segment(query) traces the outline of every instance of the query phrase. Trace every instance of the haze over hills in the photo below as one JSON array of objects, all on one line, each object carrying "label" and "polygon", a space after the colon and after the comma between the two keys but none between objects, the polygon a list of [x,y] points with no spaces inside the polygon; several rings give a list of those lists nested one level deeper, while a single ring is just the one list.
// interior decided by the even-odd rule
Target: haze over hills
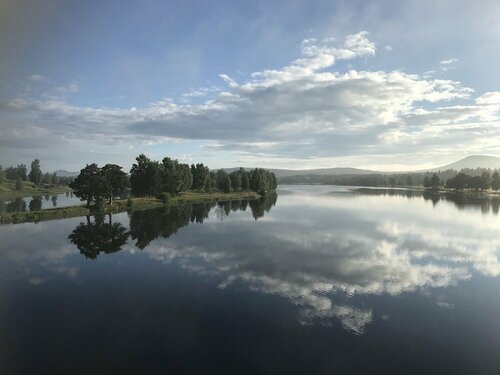
[{"label": "haze over hills", "polygon": [[65,170],[57,170],[53,172],[58,176],[65,177],[71,177],[78,176],[79,172],[73,172]]},{"label": "haze over hills", "polygon": [[[347,175],[387,174],[402,173],[421,173],[431,171],[443,171],[452,169],[458,171],[465,168],[475,169],[478,168],[488,168],[493,169],[500,168],[500,158],[491,156],[479,155],[473,155],[464,158],[453,163],[439,167],[425,170],[404,171],[378,171],[354,168],[346,167],[341,167],[314,169],[293,170],[289,169],[271,169],[271,171],[275,173],[277,177],[316,175],[330,176]],[[229,173],[237,169],[238,168],[229,168],[225,170]]]},{"label": "haze over hills", "polygon": [[479,168],[488,168],[493,169],[500,168],[500,158],[491,156],[479,155],[472,155],[450,164],[445,165],[441,167],[432,169],[429,171],[436,171],[440,170],[442,171],[451,169],[459,171],[460,170],[466,168],[474,169]]}]

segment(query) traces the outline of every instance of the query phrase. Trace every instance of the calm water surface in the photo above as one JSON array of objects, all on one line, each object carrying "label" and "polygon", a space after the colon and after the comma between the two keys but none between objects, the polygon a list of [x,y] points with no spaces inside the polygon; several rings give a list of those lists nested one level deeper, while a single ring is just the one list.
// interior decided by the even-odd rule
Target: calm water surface
[{"label": "calm water surface", "polygon": [[12,212],[35,211],[59,207],[65,207],[84,204],[82,201],[71,193],[66,193],[64,194],[50,195],[16,198],[8,200],[0,200],[0,212]]},{"label": "calm water surface", "polygon": [[232,374],[432,373],[453,374],[500,374],[500,219],[497,200],[449,196],[438,197],[407,191],[364,189],[355,193],[342,187],[282,186],[277,198],[272,196],[262,201],[183,206],[93,218],[77,218],[46,222],[0,226],[0,374],[109,374],[113,373]]}]

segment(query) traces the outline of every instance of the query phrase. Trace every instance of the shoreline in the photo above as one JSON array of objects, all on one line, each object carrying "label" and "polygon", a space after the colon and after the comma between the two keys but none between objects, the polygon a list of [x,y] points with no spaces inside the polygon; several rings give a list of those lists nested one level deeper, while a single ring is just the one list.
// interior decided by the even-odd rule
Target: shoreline
[{"label": "shoreline", "polygon": [[241,191],[237,192],[227,193],[213,192],[215,193],[195,192],[187,192],[175,197],[171,198],[169,203],[165,203],[156,198],[131,198],[132,205],[128,206],[128,199],[124,199],[114,200],[111,206],[106,203],[101,210],[90,209],[83,205],[54,208],[37,211],[14,212],[6,213],[0,213],[0,225],[5,224],[17,224],[31,222],[36,222],[76,217],[94,215],[100,213],[107,214],[119,213],[129,211],[144,210],[166,206],[172,206],[186,204],[209,202],[221,202],[239,200],[253,200],[258,199],[262,196],[257,193],[249,191]]},{"label": "shoreline", "polygon": [[39,186],[32,188],[28,189],[24,186],[22,190],[0,191],[0,200],[4,201],[19,198],[31,197],[35,196],[56,195],[63,194],[68,192],[72,192],[72,189],[67,186],[45,187],[40,187]]}]

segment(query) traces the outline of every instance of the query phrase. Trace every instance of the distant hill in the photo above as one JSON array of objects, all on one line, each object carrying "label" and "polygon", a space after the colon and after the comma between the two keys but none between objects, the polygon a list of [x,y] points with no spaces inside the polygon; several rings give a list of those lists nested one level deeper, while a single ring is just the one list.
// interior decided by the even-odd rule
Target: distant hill
[{"label": "distant hill", "polygon": [[488,168],[493,169],[500,168],[500,158],[491,156],[477,155],[472,155],[450,164],[445,165],[441,167],[431,169],[431,171],[443,171],[451,169],[458,171],[465,168],[475,169],[476,168]]},{"label": "distant hill", "polygon": [[[379,173],[375,171],[344,167],[336,167],[334,168],[310,169],[295,170],[287,169],[269,169],[278,177],[296,176],[315,175],[322,175],[326,176],[339,175],[359,175]],[[240,168],[228,168],[224,170],[229,173]],[[244,169],[249,170],[249,167]]]},{"label": "distant hill", "polygon": [[[303,169],[299,170],[285,169],[269,169],[279,178],[293,176],[330,176],[353,175],[386,174],[415,173],[419,173],[450,170],[450,169],[458,171],[465,168],[475,169],[478,168],[485,168],[496,169],[500,168],[500,158],[491,156],[479,155],[472,155],[450,164],[435,168],[424,170],[406,171],[404,172],[400,171],[384,172],[346,167],[340,167],[316,169]],[[239,168],[225,168],[226,172],[229,173]],[[250,168],[245,168],[245,170],[250,170]]]},{"label": "distant hill", "polygon": [[57,170],[53,172],[58,176],[65,177],[71,177],[78,176],[79,174],[79,172],[72,172],[65,170]]}]

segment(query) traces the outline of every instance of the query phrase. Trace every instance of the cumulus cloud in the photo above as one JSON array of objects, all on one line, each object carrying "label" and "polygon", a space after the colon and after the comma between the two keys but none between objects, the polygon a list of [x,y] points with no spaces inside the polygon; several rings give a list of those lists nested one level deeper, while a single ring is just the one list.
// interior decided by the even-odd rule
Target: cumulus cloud
[{"label": "cumulus cloud", "polygon": [[[242,143],[241,151],[248,157],[252,155],[252,145],[267,143],[275,146],[267,149],[267,156],[292,159],[354,157],[370,154],[371,160],[382,159],[386,153],[403,154],[408,143],[416,150],[429,155],[429,143],[436,150],[446,146],[446,140],[428,136],[433,134],[436,127],[445,126],[459,136],[465,136],[469,129],[462,125],[468,121],[473,128],[482,127],[485,122],[498,122],[498,102],[492,102],[495,93],[483,94],[470,104],[474,90],[456,81],[432,78],[428,75],[411,74],[403,71],[355,70],[340,71],[335,69],[338,61],[354,61],[375,56],[376,48],[366,31],[346,36],[343,42],[330,38],[319,40],[311,38],[301,42],[301,57],[280,68],[257,71],[240,82],[226,74],[219,74],[227,86],[223,88],[203,88],[184,94],[179,100],[163,99],[145,106],[126,109],[85,107],[70,104],[62,98],[40,99],[29,98],[15,99],[1,105],[0,126],[7,127],[7,122],[22,132],[32,126],[74,140],[90,139],[100,146],[99,139],[112,139],[125,144],[135,139],[154,140],[158,143],[176,139],[216,142],[220,151],[235,152],[235,145]],[[78,92],[78,85],[71,84],[57,89],[62,93]],[[472,147],[480,143],[482,134],[469,137]],[[207,95],[211,96],[201,103],[191,104],[190,98],[201,98]],[[442,66],[450,66],[456,59],[442,60]],[[495,137],[500,136],[500,129],[490,129]],[[461,101],[467,104],[447,103]]]}]

